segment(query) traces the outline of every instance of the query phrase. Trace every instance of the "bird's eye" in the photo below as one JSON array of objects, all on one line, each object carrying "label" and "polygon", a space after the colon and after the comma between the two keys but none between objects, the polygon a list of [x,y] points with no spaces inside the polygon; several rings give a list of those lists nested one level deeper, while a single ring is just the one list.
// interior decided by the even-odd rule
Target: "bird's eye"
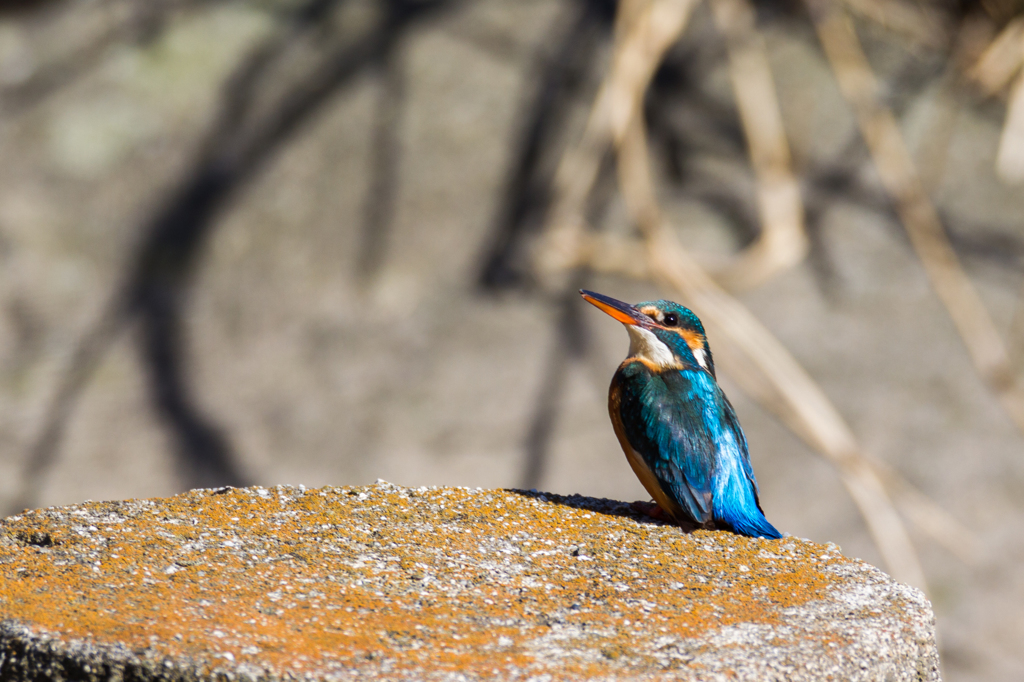
[{"label": "bird's eye", "polygon": [[663,325],[671,327],[678,325],[678,316],[673,313],[669,313],[664,316],[664,320]]}]

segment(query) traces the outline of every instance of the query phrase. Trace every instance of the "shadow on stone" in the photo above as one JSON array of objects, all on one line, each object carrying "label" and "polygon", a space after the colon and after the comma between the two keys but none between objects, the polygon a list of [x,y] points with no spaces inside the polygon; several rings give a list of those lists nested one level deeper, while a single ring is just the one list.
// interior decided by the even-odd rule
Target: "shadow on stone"
[{"label": "shadow on stone", "polygon": [[675,527],[687,535],[701,528],[695,524],[682,522],[676,523],[660,520],[651,516],[642,509],[651,503],[637,501],[632,503],[602,498],[595,498],[575,494],[567,496],[551,493],[510,488],[505,491],[537,500],[565,506],[580,510],[593,512],[610,516],[628,518],[642,524]]}]

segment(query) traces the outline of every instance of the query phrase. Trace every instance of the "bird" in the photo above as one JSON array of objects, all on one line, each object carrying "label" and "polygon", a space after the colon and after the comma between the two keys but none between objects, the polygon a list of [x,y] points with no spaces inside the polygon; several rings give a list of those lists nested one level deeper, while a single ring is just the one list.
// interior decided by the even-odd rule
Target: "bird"
[{"label": "bird", "polygon": [[757,484],[751,464],[747,440],[733,408],[717,382],[712,354],[700,319],[690,309],[669,300],[647,301],[634,305],[587,290],[579,290],[584,299],[625,326],[631,340],[628,355],[615,372],[609,389],[609,410],[614,431],[632,469],[658,506],[648,512],[657,518],[708,529],[726,529],[742,536],[780,539],[783,535],[767,520],[760,505]]}]

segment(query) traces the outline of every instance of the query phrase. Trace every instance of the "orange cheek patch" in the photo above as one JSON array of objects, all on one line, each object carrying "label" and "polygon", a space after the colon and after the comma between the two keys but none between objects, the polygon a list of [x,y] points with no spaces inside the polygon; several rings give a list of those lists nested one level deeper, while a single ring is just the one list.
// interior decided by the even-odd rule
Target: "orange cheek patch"
[{"label": "orange cheek patch", "polygon": [[705,341],[704,337],[700,333],[688,330],[681,330],[681,334],[687,343],[691,351],[703,350]]}]

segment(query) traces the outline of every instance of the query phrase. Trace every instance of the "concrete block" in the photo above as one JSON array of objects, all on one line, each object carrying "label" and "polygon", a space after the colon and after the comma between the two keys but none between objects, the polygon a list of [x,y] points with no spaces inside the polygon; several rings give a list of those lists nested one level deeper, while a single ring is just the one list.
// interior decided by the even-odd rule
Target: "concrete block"
[{"label": "concrete block", "polygon": [[940,680],[932,608],[920,591],[896,582],[871,565],[842,556],[838,547],[791,538],[772,541],[706,531],[688,532],[641,517],[623,502],[510,490],[406,488],[380,482],[372,487],[307,489],[291,487],[199,490],[166,499],[94,503],[25,512],[0,522],[0,680],[156,681],[325,679],[466,680],[614,679],[619,680]]}]

